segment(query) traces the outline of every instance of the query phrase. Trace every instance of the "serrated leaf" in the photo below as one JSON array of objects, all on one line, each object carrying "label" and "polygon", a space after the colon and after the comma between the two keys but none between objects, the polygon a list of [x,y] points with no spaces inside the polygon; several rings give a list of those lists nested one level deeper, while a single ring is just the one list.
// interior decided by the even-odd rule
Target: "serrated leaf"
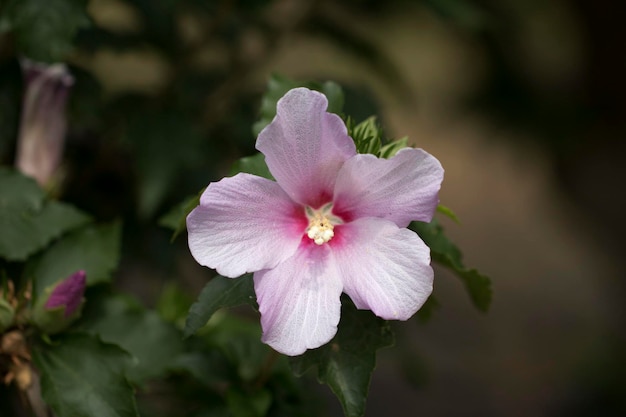
[{"label": "serrated leaf", "polygon": [[241,158],[234,163],[230,171],[230,175],[235,175],[240,172],[247,173],[255,175],[272,180],[274,180],[274,178],[270,172],[265,161],[265,156],[261,153],[256,153],[258,154]]},{"label": "serrated leaf", "polygon": [[79,270],[86,270],[87,286],[110,281],[112,273],[118,265],[120,252],[121,225],[118,221],[112,224],[98,225],[90,225],[83,227],[68,234],[56,242],[40,256],[28,263],[26,275],[33,278],[35,294],[39,294],[47,287],[65,278]]},{"label": "serrated leaf", "polygon": [[417,222],[412,222],[409,226],[410,229],[415,231],[431,249],[431,256],[433,260],[451,269],[463,282],[475,307],[482,311],[487,311],[490,305],[492,296],[491,281],[487,276],[481,274],[476,270],[465,267],[462,260],[462,254],[458,247],[449,239],[445,235],[442,227],[435,219],[429,223]]},{"label": "serrated leaf", "polygon": [[158,224],[161,226],[172,229],[174,232],[171,239],[172,242],[182,231],[186,229],[186,219],[189,214],[195,207],[199,205],[200,198],[204,190],[204,189],[197,194],[198,195],[191,196],[184,200],[173,208],[159,219]]},{"label": "serrated leaf", "polygon": [[47,201],[43,192],[32,179],[26,177],[15,171],[0,167],[0,256],[11,261],[21,261],[47,245],[55,238],[68,231],[85,224],[90,221],[90,217],[69,205],[53,201]]},{"label": "serrated leaf", "polygon": [[382,131],[378,125],[375,116],[373,116],[354,126],[350,119],[347,125],[348,129],[348,133],[354,141],[356,146],[357,152],[361,154],[369,154],[378,155],[381,148],[382,138]]},{"label": "serrated leaf", "polygon": [[67,334],[54,340],[53,344],[43,344],[32,352],[34,362],[41,375],[41,389],[43,398],[58,417],[134,417],[139,416],[135,402],[133,388],[127,381],[123,373],[129,358],[128,354],[116,346],[104,343],[92,336],[81,334]]},{"label": "serrated leaf", "polygon": [[191,307],[186,322],[184,332],[184,337],[188,337],[195,333],[206,324],[213,314],[221,308],[232,307],[243,304],[256,304],[256,300],[252,275],[248,274],[234,279],[217,276],[211,279],[205,286],[199,295],[198,300]]},{"label": "serrated leaf", "polygon": [[132,303],[119,296],[109,296],[98,301],[94,304],[87,303],[89,310],[85,312],[85,317],[80,323],[81,329],[87,332],[98,336],[105,342],[114,344],[119,346],[131,354],[134,360],[126,373],[130,380],[136,383],[141,383],[151,378],[162,376],[172,365],[172,360],[183,352],[182,338],[180,332],[172,325],[163,321],[156,312],[138,308],[136,303]]},{"label": "serrated leaf", "polygon": [[375,316],[369,311],[358,310],[344,297],[342,301],[342,312],[337,334],[329,343],[319,348],[308,351],[302,355],[291,359],[291,365],[293,370],[297,375],[301,375],[311,367],[316,366],[319,381],[328,385],[340,401],[347,417],[359,417],[364,415],[366,400],[372,373],[375,367],[377,349],[393,345],[393,334],[387,322]]},{"label": "serrated leaf", "polygon": [[380,148],[379,153],[379,157],[387,159],[393,156],[400,150],[404,148],[408,147],[408,137],[404,137],[388,143]]},{"label": "serrated leaf", "polygon": [[299,87],[306,87],[313,90],[319,91],[327,97],[328,101],[328,112],[340,114],[343,108],[344,100],[344,95],[340,86],[333,82],[329,81],[322,83],[307,81],[296,81],[274,73],[269,79],[266,91],[262,98],[259,119],[253,126],[253,132],[256,137],[261,130],[271,122],[276,114],[276,107],[278,100],[290,90]]},{"label": "serrated leaf", "polygon": [[79,29],[89,26],[90,22],[87,13],[87,0],[9,0],[4,6],[2,21],[5,28],[13,31],[16,39],[20,54],[39,61],[54,62],[63,61],[65,56],[72,48],[74,38]]}]

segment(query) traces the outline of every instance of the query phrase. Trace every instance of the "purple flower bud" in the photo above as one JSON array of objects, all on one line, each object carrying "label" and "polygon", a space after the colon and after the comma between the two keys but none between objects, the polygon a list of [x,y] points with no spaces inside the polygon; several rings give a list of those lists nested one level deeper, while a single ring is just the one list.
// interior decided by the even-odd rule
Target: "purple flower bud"
[{"label": "purple flower bud", "polygon": [[80,270],[70,276],[56,286],[45,304],[44,308],[48,310],[57,308],[65,305],[64,317],[66,318],[72,315],[82,303],[86,285],[86,271]]},{"label": "purple flower bud", "polygon": [[22,173],[34,177],[41,186],[48,184],[59,164],[62,156],[66,130],[66,122],[65,109],[69,90],[74,81],[64,64],[45,65],[26,60],[22,60],[22,66],[24,75],[25,87],[16,161],[15,165]]}]

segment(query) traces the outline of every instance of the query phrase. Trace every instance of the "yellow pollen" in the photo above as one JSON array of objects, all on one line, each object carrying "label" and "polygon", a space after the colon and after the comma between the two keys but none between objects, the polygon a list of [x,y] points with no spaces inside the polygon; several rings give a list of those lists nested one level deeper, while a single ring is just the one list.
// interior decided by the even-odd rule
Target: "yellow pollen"
[{"label": "yellow pollen", "polygon": [[332,204],[327,204],[318,210],[314,210],[308,206],[306,209],[307,216],[309,220],[309,224],[306,230],[306,235],[318,245],[322,245],[330,241],[334,236],[334,225],[342,223],[340,219],[331,214]]}]

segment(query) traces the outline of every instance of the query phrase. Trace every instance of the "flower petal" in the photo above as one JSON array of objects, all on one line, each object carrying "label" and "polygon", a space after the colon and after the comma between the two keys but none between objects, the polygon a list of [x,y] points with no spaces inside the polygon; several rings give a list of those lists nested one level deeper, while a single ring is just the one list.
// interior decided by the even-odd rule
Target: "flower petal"
[{"label": "flower petal", "polygon": [[65,306],[65,311],[64,315],[66,318],[72,315],[82,303],[86,285],[86,272],[83,270],[79,270],[62,281],[54,288],[44,306],[47,309],[53,309],[61,306]]},{"label": "flower petal", "polygon": [[430,265],[430,250],[415,233],[407,229],[399,228],[392,222],[374,218],[364,218],[336,227],[337,244],[332,245],[338,267],[343,278],[344,292],[349,295],[358,309],[370,309],[378,316],[385,319],[407,320],[421,307],[432,292],[433,286],[433,271]]},{"label": "flower petal", "polygon": [[344,123],[337,115],[326,112],[328,102],[323,94],[303,88],[292,89],[280,99],[277,106],[277,114],[273,121],[261,131],[255,147],[263,153],[270,172],[281,186],[293,200],[315,208],[329,201],[332,197],[336,176],[343,163],[357,152],[355,146],[348,134]]},{"label": "flower petal", "polygon": [[229,277],[236,277],[245,273],[273,267],[292,256],[296,250],[307,225],[307,221],[303,209],[291,201],[277,183],[257,176],[242,173],[230,178],[225,178],[216,183],[211,183],[201,197],[200,205],[193,210],[187,218],[189,246],[192,254],[198,263],[215,269],[222,275]]},{"label": "flower petal", "polygon": [[255,290],[259,307],[263,332],[262,340],[281,353],[292,356],[304,353],[306,349],[316,348],[330,341],[336,333],[340,315],[340,297],[342,290],[341,278],[333,261],[332,254],[328,246],[317,246],[311,242],[304,241],[295,255],[272,270],[258,271],[254,276]]},{"label": "flower petal", "polygon": [[389,159],[383,159],[370,155],[357,155],[346,161],[339,173],[334,192],[334,207],[333,212],[348,221],[363,217],[376,217],[391,220],[401,227],[405,227],[413,220],[428,222],[431,220],[438,203],[438,194],[443,178],[443,168],[437,159],[421,149],[405,148]]}]

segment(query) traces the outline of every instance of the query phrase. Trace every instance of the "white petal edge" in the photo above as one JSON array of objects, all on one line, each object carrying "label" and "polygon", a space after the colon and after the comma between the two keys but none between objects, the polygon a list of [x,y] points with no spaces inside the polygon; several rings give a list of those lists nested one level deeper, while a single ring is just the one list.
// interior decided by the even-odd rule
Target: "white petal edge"
[{"label": "white petal edge", "polygon": [[344,290],[359,309],[369,309],[381,318],[391,320],[407,320],[418,311],[433,291],[433,271],[430,265],[430,249],[415,233],[407,229],[399,228],[393,223],[387,220],[371,218],[363,218],[336,228],[339,243],[333,246],[333,252],[336,258],[336,263],[343,279]]},{"label": "white petal edge", "polygon": [[327,246],[317,246],[311,242],[304,242],[294,256],[271,270],[261,271],[254,274],[255,290],[260,311],[263,334],[262,340],[280,353],[291,356],[300,355],[308,349],[313,349],[324,345],[334,337],[340,317],[340,297],[342,290],[341,278],[333,261],[332,254]]},{"label": "white petal edge", "polygon": [[188,242],[191,253],[198,263],[217,270],[221,275],[234,278],[246,273],[274,267],[293,255],[299,244],[307,224],[303,209],[291,201],[277,183],[257,176],[242,173],[209,185],[201,197],[200,204],[187,216]]},{"label": "white petal edge", "polygon": [[405,148],[389,159],[378,158],[372,155],[357,155],[346,161],[339,173],[334,192],[334,212],[339,215],[343,215],[351,220],[362,217],[376,217],[391,220],[400,227],[405,227],[414,220],[430,222],[439,201],[438,194],[443,179],[444,171],[439,161],[434,157],[421,149]]}]

